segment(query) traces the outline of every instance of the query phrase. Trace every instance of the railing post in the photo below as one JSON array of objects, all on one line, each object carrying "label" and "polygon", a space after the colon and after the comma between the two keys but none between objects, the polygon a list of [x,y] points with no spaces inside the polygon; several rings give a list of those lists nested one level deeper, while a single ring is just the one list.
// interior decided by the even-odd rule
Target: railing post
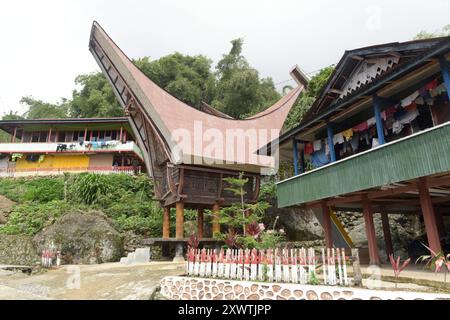
[{"label": "railing post", "polygon": [[327,128],[328,142],[330,153],[330,158],[331,162],[335,162],[336,160],[336,156],[334,146],[333,136],[334,136],[333,132],[332,123],[328,122],[327,123]]}]

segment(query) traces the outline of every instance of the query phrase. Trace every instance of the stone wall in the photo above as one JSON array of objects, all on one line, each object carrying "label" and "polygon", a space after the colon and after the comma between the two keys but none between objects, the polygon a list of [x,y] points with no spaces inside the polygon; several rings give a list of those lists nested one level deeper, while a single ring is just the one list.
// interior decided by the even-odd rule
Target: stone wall
[{"label": "stone wall", "polygon": [[450,300],[450,295],[399,291],[372,290],[347,287],[320,286],[278,283],[269,283],[242,281],[236,281],[217,279],[192,278],[188,277],[165,277],[161,282],[161,295],[166,298],[173,300],[427,300],[446,299]]}]

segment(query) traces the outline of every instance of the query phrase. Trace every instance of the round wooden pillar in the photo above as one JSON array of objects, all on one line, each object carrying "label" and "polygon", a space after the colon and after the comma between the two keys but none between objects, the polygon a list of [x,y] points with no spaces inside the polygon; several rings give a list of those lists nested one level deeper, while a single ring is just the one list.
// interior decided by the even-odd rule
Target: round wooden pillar
[{"label": "round wooden pillar", "polygon": [[197,214],[197,235],[199,239],[201,239],[203,238],[204,220],[204,213],[203,209],[198,209]]},{"label": "round wooden pillar", "polygon": [[215,233],[220,233],[219,215],[220,207],[218,203],[215,203],[213,206],[212,210],[213,214],[212,225],[212,229],[213,237]]},{"label": "round wooden pillar", "polygon": [[168,207],[164,207],[163,210],[163,236],[162,234],[163,239],[169,239],[170,237],[170,208]]},{"label": "round wooden pillar", "polygon": [[179,239],[183,239],[184,237],[184,203],[180,201],[176,203],[176,238]]}]

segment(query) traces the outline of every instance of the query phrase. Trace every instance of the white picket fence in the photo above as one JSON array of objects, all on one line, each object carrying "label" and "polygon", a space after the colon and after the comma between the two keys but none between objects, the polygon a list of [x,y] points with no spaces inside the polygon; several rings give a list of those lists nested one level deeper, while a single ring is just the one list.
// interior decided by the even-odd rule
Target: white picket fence
[{"label": "white picket fence", "polygon": [[[307,284],[313,282],[314,278],[326,285],[349,285],[346,262],[345,249],[322,249],[317,251],[313,248],[289,249],[275,249],[261,250],[223,249],[219,250],[213,249],[197,249],[189,248],[187,253],[186,266],[186,275],[197,277],[216,278],[236,280],[277,282]],[[321,268],[323,276],[322,281],[317,278],[317,272]]]}]

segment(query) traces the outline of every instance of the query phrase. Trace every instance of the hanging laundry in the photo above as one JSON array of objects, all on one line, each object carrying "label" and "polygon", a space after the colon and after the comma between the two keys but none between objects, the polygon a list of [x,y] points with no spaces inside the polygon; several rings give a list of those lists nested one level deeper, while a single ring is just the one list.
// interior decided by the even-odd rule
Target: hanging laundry
[{"label": "hanging laundry", "polygon": [[436,80],[435,78],[434,80],[424,86],[424,89],[428,91],[433,90],[438,86],[437,78]]},{"label": "hanging laundry", "polygon": [[381,113],[381,118],[385,121],[387,117],[386,112],[384,111],[382,112]]},{"label": "hanging laundry", "polygon": [[12,162],[16,162],[17,160],[22,158],[23,156],[23,154],[18,153],[14,153],[13,155],[12,153],[11,160]]},{"label": "hanging laundry", "polygon": [[401,101],[401,106],[404,107],[409,105],[414,102],[414,100],[419,96],[419,92],[418,90],[416,91],[407,97],[402,100]]},{"label": "hanging laundry", "polygon": [[339,144],[345,143],[344,142],[344,137],[342,132],[340,133],[338,133],[333,136],[333,143],[334,145]]},{"label": "hanging laundry", "polygon": [[325,154],[328,155],[330,154],[330,147],[328,143],[326,143],[325,146]]},{"label": "hanging laundry", "polygon": [[398,134],[402,132],[404,126],[398,121],[394,121],[393,124],[392,128],[393,134]]},{"label": "hanging laundry", "polygon": [[415,100],[415,104],[419,105],[423,105],[425,102],[424,98],[420,96],[421,97],[419,97]]},{"label": "hanging laundry", "polygon": [[372,148],[378,147],[380,144],[378,138],[373,138],[372,141]]},{"label": "hanging laundry", "polygon": [[309,155],[313,153],[314,151],[313,143],[306,143],[304,146],[304,151],[306,155]]},{"label": "hanging laundry", "polygon": [[404,108],[407,112],[413,112],[416,108],[417,110],[417,106],[416,103],[413,102],[413,103],[409,105]]},{"label": "hanging laundry", "polygon": [[359,134],[355,134],[350,141],[351,146],[353,150],[353,152],[355,152],[356,153],[359,148]]},{"label": "hanging laundry", "polygon": [[372,126],[376,124],[376,120],[375,117],[373,117],[369,119],[368,118],[367,123],[368,127]]},{"label": "hanging laundry", "polygon": [[385,110],[386,117],[390,117],[389,116],[394,114],[396,111],[397,110],[395,105],[393,106],[392,106]]},{"label": "hanging laundry", "polygon": [[394,122],[394,118],[393,115],[389,115],[391,116],[388,116],[385,122],[385,128],[390,129],[392,128]]},{"label": "hanging laundry", "polygon": [[322,149],[322,150],[315,152],[311,154],[311,163],[314,168],[318,168],[327,164],[330,162],[328,157],[325,151],[325,149]]},{"label": "hanging laundry", "polygon": [[408,112],[403,108],[398,108],[396,112],[394,114],[394,118],[395,120],[399,120],[402,116],[406,114]]},{"label": "hanging laundry", "polygon": [[354,127],[351,129],[355,132],[362,132],[368,129],[368,126],[367,121],[365,121]]},{"label": "hanging laundry", "polygon": [[353,135],[353,129],[350,129],[343,131],[342,134],[347,142],[348,141],[351,139],[352,139]]},{"label": "hanging laundry", "polygon": [[433,95],[433,96],[437,96],[441,94],[442,93],[447,91],[446,88],[445,83],[443,83],[438,86],[432,91]]},{"label": "hanging laundry", "polygon": [[419,116],[419,112],[417,108],[417,106],[415,109],[409,112],[408,112],[398,119],[398,121],[402,124],[407,124],[411,122]]},{"label": "hanging laundry", "polygon": [[321,140],[317,140],[313,142],[313,147],[314,151],[318,151],[322,149],[322,144]]}]

